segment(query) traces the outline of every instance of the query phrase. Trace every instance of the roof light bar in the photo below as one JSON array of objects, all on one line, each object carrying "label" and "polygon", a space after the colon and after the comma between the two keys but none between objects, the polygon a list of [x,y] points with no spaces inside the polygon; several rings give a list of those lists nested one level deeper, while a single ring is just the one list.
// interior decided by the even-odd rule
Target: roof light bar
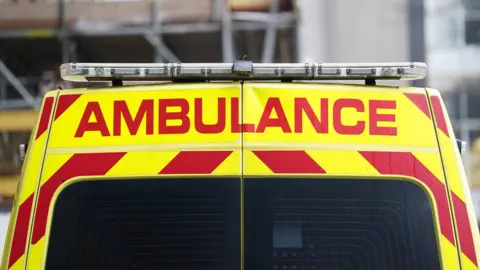
[{"label": "roof light bar", "polygon": [[67,63],[60,66],[62,79],[69,81],[110,81],[114,80],[133,81],[165,81],[188,80],[316,80],[362,80],[366,79],[383,80],[416,80],[425,78],[427,73],[427,67],[425,63],[413,62],[385,63],[291,63],[284,64],[278,63],[254,63],[242,60],[231,63],[153,63],[149,64],[121,63]]}]

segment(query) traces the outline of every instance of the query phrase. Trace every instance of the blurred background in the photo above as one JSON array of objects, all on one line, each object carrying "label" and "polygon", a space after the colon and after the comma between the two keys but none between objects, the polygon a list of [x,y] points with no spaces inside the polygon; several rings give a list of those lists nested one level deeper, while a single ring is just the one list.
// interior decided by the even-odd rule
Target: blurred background
[{"label": "blurred background", "polygon": [[442,91],[457,137],[469,143],[469,149],[464,158],[477,213],[480,218],[480,0],[218,0],[4,0],[0,1],[0,250],[3,246],[3,238],[7,230],[9,214],[18,182],[21,164],[17,145],[28,141],[42,97],[48,91],[59,87],[72,87],[59,79],[58,67],[63,62],[226,62],[242,58],[246,53],[249,59],[258,62],[347,62],[412,61],[426,62],[429,67],[428,80],[412,82],[414,86],[428,86]]}]

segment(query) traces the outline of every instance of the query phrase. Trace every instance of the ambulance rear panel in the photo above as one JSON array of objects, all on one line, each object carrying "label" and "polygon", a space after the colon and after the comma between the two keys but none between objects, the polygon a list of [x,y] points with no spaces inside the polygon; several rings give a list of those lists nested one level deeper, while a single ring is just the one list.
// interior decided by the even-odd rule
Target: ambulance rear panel
[{"label": "ambulance rear panel", "polygon": [[5,250],[2,269],[179,269],[270,269],[274,270],[331,269],[478,269],[478,231],[459,153],[448,117],[438,92],[430,89],[307,83],[234,83],[167,84],[53,91],[47,94],[26,157]]}]

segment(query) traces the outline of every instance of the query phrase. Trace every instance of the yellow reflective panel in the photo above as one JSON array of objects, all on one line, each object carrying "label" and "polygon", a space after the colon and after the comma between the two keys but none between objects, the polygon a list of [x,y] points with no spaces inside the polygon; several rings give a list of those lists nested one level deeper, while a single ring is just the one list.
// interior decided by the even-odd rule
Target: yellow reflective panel
[{"label": "yellow reflective panel", "polygon": [[244,115],[245,143],[247,147],[293,147],[297,144],[302,143],[306,144],[298,147],[313,148],[332,148],[337,149],[343,145],[349,145],[352,149],[377,148],[384,146],[411,147],[436,147],[435,135],[431,119],[406,95],[413,94],[420,95],[428,109],[423,90],[415,90],[410,88],[374,87],[347,85],[297,84],[251,83],[245,83],[244,90]]},{"label": "yellow reflective panel", "polygon": [[128,147],[133,145],[147,149],[165,150],[182,147],[187,148],[202,148],[202,144],[209,143],[209,148],[231,148],[239,143],[240,134],[238,128],[239,114],[240,84],[167,84],[163,85],[126,87],[115,90],[110,89],[66,92],[59,97],[59,105],[56,111],[56,118],[50,140],[49,148],[76,148],[95,147],[97,151],[120,146]]}]

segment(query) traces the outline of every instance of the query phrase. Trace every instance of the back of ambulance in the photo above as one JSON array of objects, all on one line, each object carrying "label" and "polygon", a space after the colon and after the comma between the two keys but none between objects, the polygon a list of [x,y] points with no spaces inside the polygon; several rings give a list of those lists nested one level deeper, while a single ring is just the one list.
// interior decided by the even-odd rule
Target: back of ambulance
[{"label": "back of ambulance", "polygon": [[[472,204],[455,140],[443,103],[437,91],[417,88],[284,82],[243,82],[178,83],[54,91],[48,93],[42,107],[37,130],[33,134],[26,158],[3,259],[2,269],[179,269],[301,270],[358,269],[478,269],[478,236]],[[283,64],[281,73],[275,65],[267,74],[288,74],[288,68]],[[159,69],[134,69],[135,74],[148,74]],[[76,74],[95,73],[93,69]],[[298,64],[292,72],[298,76]],[[193,66],[188,75],[199,67]]]}]

